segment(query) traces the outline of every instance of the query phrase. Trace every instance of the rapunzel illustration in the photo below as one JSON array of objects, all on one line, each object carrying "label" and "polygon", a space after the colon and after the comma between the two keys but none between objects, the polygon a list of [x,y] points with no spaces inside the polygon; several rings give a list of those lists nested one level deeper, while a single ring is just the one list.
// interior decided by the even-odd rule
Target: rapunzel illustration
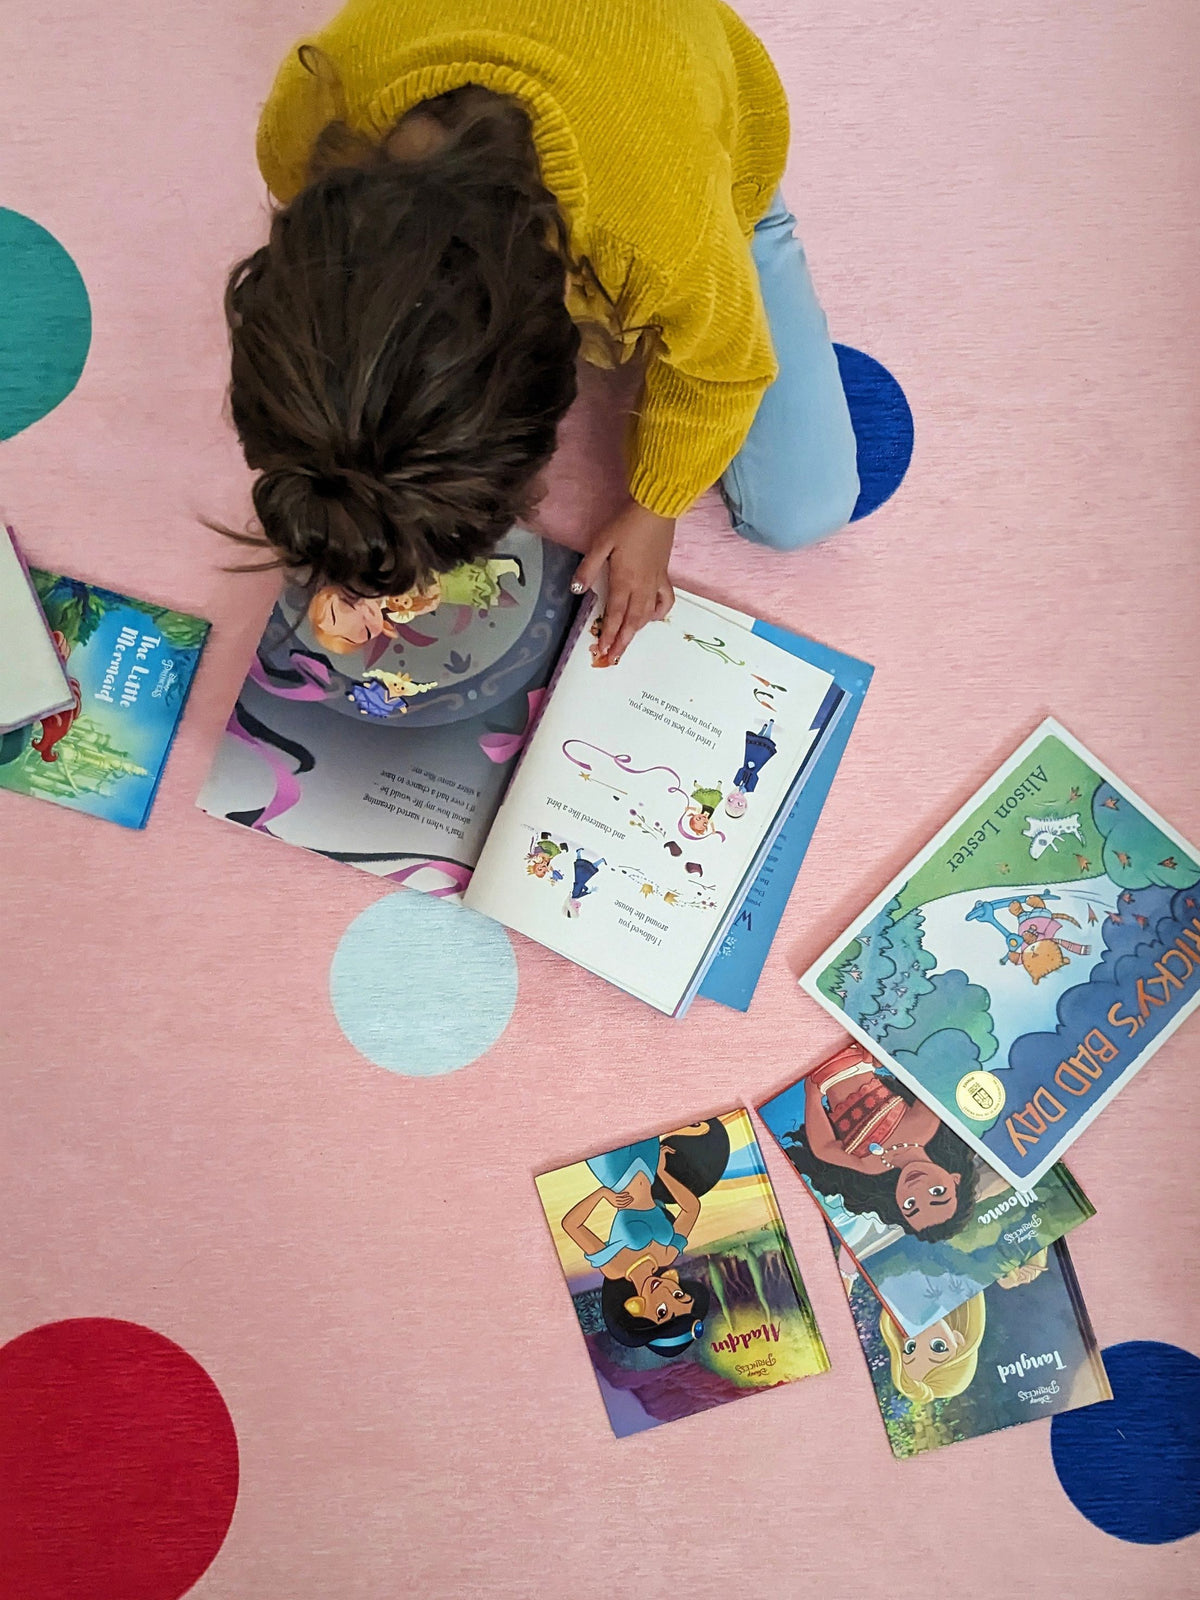
[{"label": "rapunzel illustration", "polygon": [[880,1333],[889,1352],[891,1381],[895,1389],[908,1400],[920,1404],[961,1395],[969,1386],[976,1373],[979,1349],[986,1328],[986,1309],[984,1295],[979,1293],[917,1335],[906,1335],[886,1310],[881,1310]]},{"label": "rapunzel illustration", "polygon": [[[683,1353],[701,1333],[710,1302],[709,1288],[697,1280],[681,1277],[678,1263],[700,1213],[700,1197],[718,1182],[729,1160],[729,1138],[723,1122],[713,1119],[595,1157],[586,1164],[601,1186],[578,1202],[561,1221],[563,1229],[602,1274],[601,1309],[607,1331],[616,1342],[631,1348],[647,1348],[668,1361]],[[587,1224],[603,1200],[616,1210],[605,1239]]]},{"label": "rapunzel illustration", "polygon": [[307,616],[313,635],[321,647],[337,654],[347,654],[361,649],[377,637],[397,638],[399,628],[437,609],[442,604],[466,606],[479,610],[491,610],[501,600],[500,578],[514,574],[522,587],[525,582],[523,567],[517,558],[504,557],[461,565],[444,574],[437,574],[401,595],[376,598],[355,597],[328,585],[316,591],[308,603]]},{"label": "rapunzel illustration", "polygon": [[859,1045],[852,1045],[812,1072],[805,1080],[805,1124],[787,1135],[789,1159],[820,1194],[830,1199],[839,1194],[846,1209],[860,1214],[871,1213],[929,1241],[944,1239],[959,1231],[968,1220],[975,1199],[976,1167],[967,1145],[906,1087],[884,1070]]}]

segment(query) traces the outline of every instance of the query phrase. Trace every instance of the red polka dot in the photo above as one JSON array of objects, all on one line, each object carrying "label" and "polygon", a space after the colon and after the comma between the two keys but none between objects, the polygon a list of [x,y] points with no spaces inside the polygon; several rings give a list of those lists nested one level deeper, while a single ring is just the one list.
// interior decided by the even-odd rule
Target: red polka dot
[{"label": "red polka dot", "polygon": [[229,1413],[213,1381],[191,1356],[163,1336],[136,1324],[108,1319],[77,1319],[45,1325],[23,1334],[0,1349],[0,1591],[1,1600],[178,1600],[201,1576],[219,1551],[233,1514],[238,1488],[238,1443]]}]

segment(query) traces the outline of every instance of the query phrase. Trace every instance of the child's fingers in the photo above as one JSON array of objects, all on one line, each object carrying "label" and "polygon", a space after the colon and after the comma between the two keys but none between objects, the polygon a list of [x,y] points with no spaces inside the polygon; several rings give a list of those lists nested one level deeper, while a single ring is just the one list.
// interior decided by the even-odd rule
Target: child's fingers
[{"label": "child's fingers", "polygon": [[625,620],[629,599],[629,590],[622,588],[610,588],[597,646],[597,654],[603,658],[613,656],[615,645]]},{"label": "child's fingers", "polygon": [[634,595],[630,600],[625,610],[620,629],[609,652],[613,666],[619,661],[629,644],[636,635],[652,618],[654,611],[652,601]]},{"label": "child's fingers", "polygon": [[674,605],[675,595],[672,585],[665,579],[658,588],[655,607],[652,620],[664,620],[669,614]]},{"label": "child's fingers", "polygon": [[582,594],[594,589],[604,565],[610,553],[611,545],[608,541],[598,541],[581,560],[572,579],[571,590],[573,594]]}]

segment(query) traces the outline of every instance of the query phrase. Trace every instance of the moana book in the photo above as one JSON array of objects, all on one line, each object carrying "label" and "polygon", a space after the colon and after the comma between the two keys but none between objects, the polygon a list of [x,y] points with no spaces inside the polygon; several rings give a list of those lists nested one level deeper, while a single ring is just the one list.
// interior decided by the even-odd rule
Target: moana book
[{"label": "moana book", "polygon": [[780,1144],[856,1268],[906,1335],[919,1335],[968,1300],[1041,1255],[1045,1249],[1095,1212],[1064,1165],[1055,1166],[1027,1191],[1017,1191],[860,1045],[852,1044],[758,1108],[760,1116]]},{"label": "moana book", "polygon": [[613,1431],[619,1438],[828,1369],[828,1362],[747,1112],[739,1109],[609,1151],[538,1177],[536,1184]]},{"label": "moana book", "polygon": [[747,1004],[871,669],[719,606],[681,593],[669,620],[644,628],[615,667],[596,664],[599,601],[575,604],[569,588],[577,557],[515,528],[494,559],[459,568],[406,595],[350,602],[334,590],[286,591],[268,624],[199,802],[214,815],[431,894],[462,900],[669,1014],[681,1014],[718,965],[718,999]]},{"label": "moana book", "polygon": [[1066,1244],[1061,1240],[997,1281],[918,1335],[906,1335],[887,1313],[858,1272],[856,1264],[831,1229],[830,1236],[891,1447],[896,1458],[908,1458],[939,1447],[1112,1399],[1112,1392]]},{"label": "moana book", "polygon": [[67,676],[70,700],[66,708],[0,735],[0,788],[43,799],[139,830],[146,824],[209,629],[206,620],[128,597],[69,577],[32,568],[29,574]]},{"label": "moana book", "polygon": [[1047,719],[803,977],[800,983],[1015,1188],[1026,1193],[1044,1177],[1072,1142],[1200,1002],[1200,871],[1195,850],[1055,721]]}]

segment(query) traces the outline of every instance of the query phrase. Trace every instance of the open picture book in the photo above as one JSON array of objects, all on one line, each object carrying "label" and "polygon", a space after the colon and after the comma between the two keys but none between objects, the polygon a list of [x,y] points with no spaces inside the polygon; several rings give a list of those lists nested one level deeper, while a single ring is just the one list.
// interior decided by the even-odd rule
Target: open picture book
[{"label": "open picture book", "polygon": [[272,614],[199,802],[207,812],[429,893],[455,899],[529,936],[668,1014],[681,1015],[717,961],[728,966],[718,998],[745,1008],[768,947],[870,676],[869,667],[709,601],[680,593],[670,617],[641,631],[616,667],[594,663],[601,602],[591,595],[576,606],[569,589],[577,557],[516,528],[493,559],[458,568],[419,591],[380,600],[351,601],[332,590],[286,590]]}]

